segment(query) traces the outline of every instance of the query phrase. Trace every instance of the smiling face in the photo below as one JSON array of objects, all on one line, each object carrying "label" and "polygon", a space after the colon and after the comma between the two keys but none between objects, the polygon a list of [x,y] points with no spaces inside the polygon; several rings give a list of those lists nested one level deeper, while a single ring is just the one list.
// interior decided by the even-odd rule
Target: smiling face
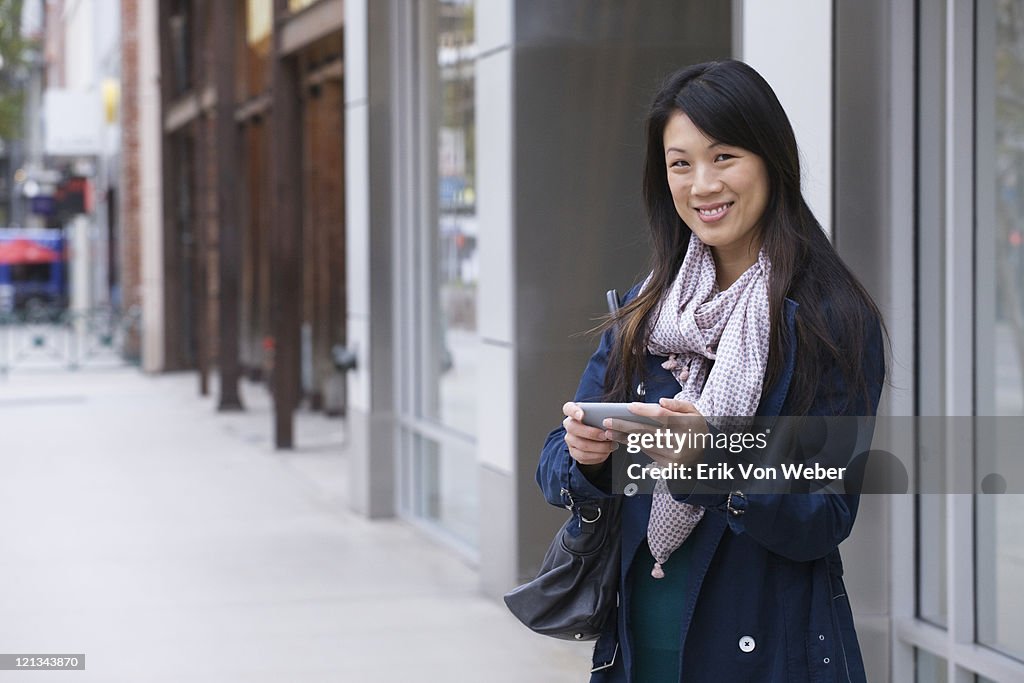
[{"label": "smiling face", "polygon": [[683,112],[678,111],[667,121],[663,136],[668,183],[678,215],[700,240],[711,248],[718,266],[728,264],[731,271],[739,267],[741,272],[754,263],[761,244],[761,237],[757,228],[768,202],[769,180],[765,164],[759,156],[745,149],[720,143],[707,137]]}]

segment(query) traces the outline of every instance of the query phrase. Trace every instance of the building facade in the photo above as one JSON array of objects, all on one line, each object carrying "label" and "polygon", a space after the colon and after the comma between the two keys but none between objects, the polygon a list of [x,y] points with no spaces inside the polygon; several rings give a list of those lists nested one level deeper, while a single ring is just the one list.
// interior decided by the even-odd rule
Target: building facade
[{"label": "building facade", "polygon": [[[644,219],[639,199],[641,126],[649,99],[663,75],[684,64],[731,56],[745,59],[767,76],[791,116],[802,151],[805,194],[839,250],[874,295],[884,312],[892,344],[891,375],[881,410],[889,416],[1021,416],[1023,352],[1019,120],[1024,4],[1007,0],[871,0],[856,3],[607,1],[348,0],[345,4],[344,64],[347,335],[359,365],[349,378],[353,507],[371,517],[401,514],[478,564],[483,591],[496,597],[533,572],[562,513],[545,505],[532,478],[539,450],[596,341],[581,334],[604,312],[604,291],[628,288],[644,274]],[[1012,681],[1024,679],[1024,616],[1015,586],[1024,575],[1021,496],[947,495],[922,485],[923,495],[865,496],[853,537],[844,544],[848,581],[872,681]],[[918,428],[880,435],[888,449],[929,455],[913,459],[912,480],[968,481],[1000,445],[981,432],[959,443]]]},{"label": "building facade", "polygon": [[183,0],[125,0],[123,48],[125,67],[125,185],[136,190],[124,199],[127,232],[124,240],[129,297],[143,306],[142,362],[147,371],[198,370],[200,392],[210,391],[210,375],[217,372],[220,410],[243,409],[238,382],[243,376],[268,382],[274,391],[277,446],[292,446],[292,414],[303,399],[314,409],[341,415],[345,405],[343,377],[334,369],[332,350],[346,343],[344,141],[342,43],[343,10],[341,0],[234,0],[212,3]]}]

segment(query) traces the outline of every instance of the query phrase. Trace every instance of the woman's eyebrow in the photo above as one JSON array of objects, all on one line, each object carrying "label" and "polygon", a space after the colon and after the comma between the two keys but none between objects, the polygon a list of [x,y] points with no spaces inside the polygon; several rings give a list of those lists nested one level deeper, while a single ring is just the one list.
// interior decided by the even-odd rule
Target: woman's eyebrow
[{"label": "woman's eyebrow", "polygon": [[[725,147],[730,146],[725,143],[716,141],[709,144],[706,149],[710,150],[719,147]],[[684,149],[675,147],[670,147],[665,150],[666,155],[673,152],[684,154],[688,153]]]}]

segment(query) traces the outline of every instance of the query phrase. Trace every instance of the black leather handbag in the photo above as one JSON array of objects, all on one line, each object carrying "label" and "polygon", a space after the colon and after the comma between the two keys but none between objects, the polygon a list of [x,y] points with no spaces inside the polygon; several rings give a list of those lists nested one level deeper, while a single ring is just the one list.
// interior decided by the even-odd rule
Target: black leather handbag
[{"label": "black leather handbag", "polygon": [[506,594],[503,599],[511,612],[527,627],[540,634],[567,640],[594,640],[601,634],[608,620],[615,618],[620,570],[621,537],[620,528],[621,497],[613,496],[606,499],[577,504],[570,499],[571,517],[556,534],[544,558],[537,577]]}]

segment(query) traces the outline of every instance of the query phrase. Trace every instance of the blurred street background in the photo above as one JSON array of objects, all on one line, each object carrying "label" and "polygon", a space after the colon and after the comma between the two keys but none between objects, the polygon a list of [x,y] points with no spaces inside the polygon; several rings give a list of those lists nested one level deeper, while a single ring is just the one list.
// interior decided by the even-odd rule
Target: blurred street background
[{"label": "blurred street background", "polygon": [[[533,479],[539,451],[597,341],[584,333],[605,311],[605,291],[624,293],[647,274],[646,216],[640,199],[646,110],[662,78],[683,65],[734,56],[763,73],[789,114],[800,148],[804,195],[835,247],[880,304],[892,342],[891,373],[880,411],[891,416],[1024,416],[1024,0],[215,0],[0,0],[0,530],[0,654],[86,654],[86,672],[0,672],[0,681],[582,681],[589,675],[589,644],[554,642],[527,632],[505,609],[500,596],[534,574],[565,511],[545,503]],[[904,455],[911,475],[939,494],[866,498],[842,554],[870,681],[899,683],[1007,683],[1024,681],[1024,501],[1020,495],[944,496],[1020,446],[981,432],[960,443],[937,433],[908,433],[874,445]]]}]

